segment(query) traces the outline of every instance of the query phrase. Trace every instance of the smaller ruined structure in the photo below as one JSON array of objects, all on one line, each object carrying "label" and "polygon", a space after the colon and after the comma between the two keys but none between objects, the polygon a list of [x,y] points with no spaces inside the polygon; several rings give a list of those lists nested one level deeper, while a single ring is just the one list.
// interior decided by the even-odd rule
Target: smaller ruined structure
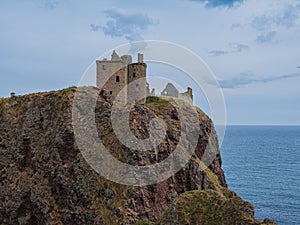
[{"label": "smaller ruined structure", "polygon": [[146,95],[149,96],[155,96],[155,88],[152,88],[150,92],[150,87],[149,83],[146,83]]},{"label": "smaller ruined structure", "polygon": [[179,92],[175,86],[171,83],[168,83],[163,91],[161,92],[161,96],[170,97],[174,97],[179,98],[192,104],[193,102],[193,97],[192,88],[188,87],[186,92],[180,93]]}]

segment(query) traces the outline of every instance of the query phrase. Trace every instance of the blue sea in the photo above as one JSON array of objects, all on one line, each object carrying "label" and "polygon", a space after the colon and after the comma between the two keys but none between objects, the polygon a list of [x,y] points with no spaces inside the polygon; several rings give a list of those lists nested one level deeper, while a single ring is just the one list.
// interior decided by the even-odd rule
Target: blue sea
[{"label": "blue sea", "polygon": [[221,153],[223,161],[223,168],[229,188],[237,193],[244,199],[252,203],[255,208],[255,218],[262,220],[267,217],[274,220],[280,225],[300,225],[300,126],[228,126],[226,132],[225,137],[221,149]]}]

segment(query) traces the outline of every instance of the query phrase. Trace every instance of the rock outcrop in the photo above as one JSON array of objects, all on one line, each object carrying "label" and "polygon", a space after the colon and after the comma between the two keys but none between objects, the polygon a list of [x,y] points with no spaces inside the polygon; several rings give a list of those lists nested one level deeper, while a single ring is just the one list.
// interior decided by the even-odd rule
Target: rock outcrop
[{"label": "rock outcrop", "polygon": [[[10,98],[0,99],[0,224],[133,224],[145,224],[149,223],[168,224],[262,224],[253,217],[254,211],[252,205],[246,202],[227,189],[226,181],[222,170],[217,138],[212,121],[202,112],[198,109],[201,133],[193,156],[184,168],[168,179],[157,184],[140,187],[134,187],[117,184],[102,177],[92,169],[83,157],[77,146],[72,125],[72,108],[76,87],[57,91],[32,94]],[[102,140],[113,156],[124,162],[137,166],[150,164],[159,162],[167,157],[174,149],[180,136],[180,124],[176,110],[171,104],[158,98],[153,98],[144,105],[137,105],[132,108],[130,116],[131,128],[137,138],[147,138],[148,132],[146,125],[155,114],[163,119],[168,127],[167,135],[158,153],[146,152],[139,154],[128,150],[115,136],[109,119],[112,105],[106,92],[102,91],[99,95],[95,110],[95,120]],[[207,145],[211,140],[217,154],[209,168],[203,170],[201,164],[201,158]],[[212,223],[212,219],[221,223]]]}]

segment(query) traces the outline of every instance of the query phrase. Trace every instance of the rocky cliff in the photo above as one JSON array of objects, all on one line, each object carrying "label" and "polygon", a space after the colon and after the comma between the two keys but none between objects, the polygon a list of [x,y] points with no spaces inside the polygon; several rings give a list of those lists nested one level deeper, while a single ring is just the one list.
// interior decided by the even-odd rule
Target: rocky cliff
[{"label": "rocky cliff", "polygon": [[[76,88],[69,88],[59,91],[32,94],[10,98],[0,99],[0,224],[136,224],[262,224],[253,217],[254,211],[251,204],[242,200],[233,192],[227,189],[226,181],[222,170],[217,138],[212,121],[198,108],[199,124],[201,132],[194,154],[184,168],[169,178],[157,184],[139,187],[135,187],[118,184],[103,178],[91,168],[82,155],[75,140],[72,124],[72,107]],[[97,98],[95,113],[96,125],[104,144],[115,158],[135,166],[153,164],[161,161],[174,151],[180,136],[180,125],[178,115],[175,108],[169,103],[158,98],[153,98],[143,105],[137,105],[131,109],[130,118],[132,132],[139,138],[146,138],[149,134],[146,125],[155,114],[166,122],[168,132],[157,153],[145,152],[141,154],[129,150],[115,137],[109,117],[113,106],[108,95],[102,91]],[[217,154],[210,167],[202,170],[201,158],[210,141]],[[264,224],[273,224],[267,219]]]}]

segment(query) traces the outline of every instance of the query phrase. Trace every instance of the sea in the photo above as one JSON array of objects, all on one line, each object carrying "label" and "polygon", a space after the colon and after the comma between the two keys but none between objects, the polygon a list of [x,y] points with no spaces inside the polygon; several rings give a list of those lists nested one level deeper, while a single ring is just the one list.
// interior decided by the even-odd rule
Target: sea
[{"label": "sea", "polygon": [[300,225],[300,126],[228,126],[221,147],[222,165],[228,185],[229,189],[233,190],[245,200],[250,202],[254,205],[256,218],[262,221],[266,217],[273,219],[280,225]]}]

